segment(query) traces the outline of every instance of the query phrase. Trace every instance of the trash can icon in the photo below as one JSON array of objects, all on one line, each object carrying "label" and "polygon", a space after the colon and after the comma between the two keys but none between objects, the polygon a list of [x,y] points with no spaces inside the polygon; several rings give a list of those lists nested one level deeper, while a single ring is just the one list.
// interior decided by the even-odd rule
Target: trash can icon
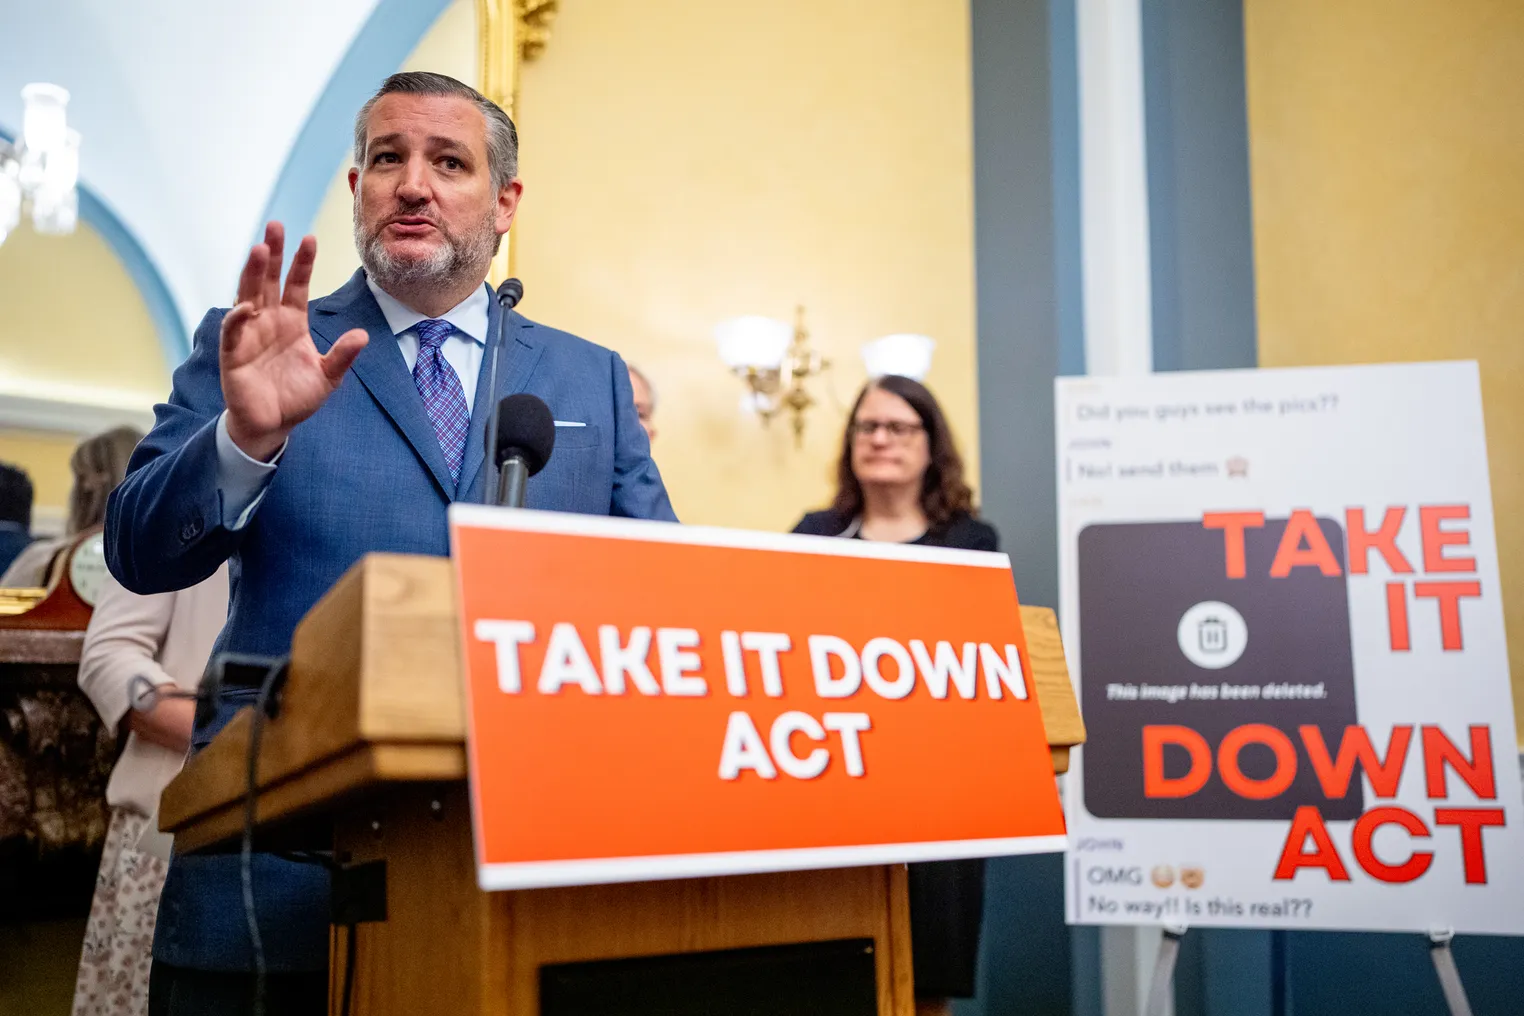
[{"label": "trash can icon", "polygon": [[1227,651],[1228,645],[1228,638],[1227,627],[1223,619],[1215,616],[1208,616],[1200,621],[1198,627],[1198,640],[1200,648],[1204,653],[1222,653]]}]

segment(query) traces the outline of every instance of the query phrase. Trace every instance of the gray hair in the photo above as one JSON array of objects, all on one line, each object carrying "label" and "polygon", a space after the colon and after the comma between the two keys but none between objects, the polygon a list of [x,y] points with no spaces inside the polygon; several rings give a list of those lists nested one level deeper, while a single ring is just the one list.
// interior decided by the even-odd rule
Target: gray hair
[{"label": "gray hair", "polygon": [[369,116],[375,105],[383,96],[397,93],[426,96],[453,96],[467,99],[475,104],[485,118],[488,165],[494,189],[499,190],[517,176],[518,140],[514,123],[500,107],[474,88],[449,76],[432,72],[403,72],[388,76],[375,94],[360,108],[354,123],[354,159],[357,166],[364,166]]}]

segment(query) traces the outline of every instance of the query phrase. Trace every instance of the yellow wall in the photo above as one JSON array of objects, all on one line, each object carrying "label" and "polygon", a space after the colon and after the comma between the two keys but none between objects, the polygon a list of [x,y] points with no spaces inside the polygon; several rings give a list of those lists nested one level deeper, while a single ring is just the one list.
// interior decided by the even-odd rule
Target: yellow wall
[{"label": "yellow wall", "polygon": [[[857,0],[783,0],[765,5],[659,0],[581,0],[563,5],[545,54],[523,71],[519,118],[525,198],[515,238],[526,315],[614,348],[648,372],[659,391],[655,455],[685,521],[771,529],[789,528],[803,511],[826,502],[844,414],[864,376],[858,345],[890,331],[924,332],[939,342],[929,383],[942,399],[972,467],[977,469],[969,43],[965,5],[883,0],[868,15]],[[755,312],[791,320],[796,302],[806,305],[814,343],[836,362],[828,377],[811,383],[821,404],[810,414],[806,448],[796,451],[785,422],[768,431],[740,411],[742,387],[720,364],[710,334],[716,321]],[[408,64],[475,79],[475,27],[467,3],[456,2]],[[335,288],[353,270],[349,194],[338,177],[320,216],[317,292]]]},{"label": "yellow wall", "polygon": [[0,460],[21,467],[27,471],[33,485],[36,506],[61,512],[65,509],[72,480],[68,461],[79,440],[77,436],[6,428],[0,431]]},{"label": "yellow wall", "polygon": [[[170,369],[148,309],[130,276],[103,239],[83,222],[74,234],[63,237],[39,236],[25,224],[0,244],[0,384],[0,394],[79,398],[78,389],[96,389],[115,403],[134,402],[145,407],[163,399],[169,391]],[[30,433],[0,427],[0,460],[20,465],[31,474],[39,508],[56,516],[66,506],[69,481],[67,461],[78,436]],[[109,327],[103,327],[102,307],[110,307]]]},{"label": "yellow wall", "polygon": [[[580,0],[563,5],[545,55],[523,69],[519,111],[525,196],[516,238],[525,314],[615,348],[651,375],[659,391],[657,458],[680,516],[686,521],[768,529],[789,528],[804,510],[825,502],[846,409],[863,378],[859,344],[897,330],[927,333],[939,342],[929,383],[943,400],[970,463],[977,463],[969,44],[965,3],[880,0],[869,11],[857,0],[777,0],[769,4],[694,3],[689,0]],[[821,404],[810,415],[806,449],[796,451],[785,424],[767,432],[739,410],[741,387],[718,360],[710,334],[716,321],[744,313],[791,319],[795,303],[805,304],[814,342],[836,362],[827,382],[813,383]]]},{"label": "yellow wall", "polygon": [[1246,46],[1261,363],[1266,366],[1473,358],[1480,362],[1516,707],[1524,706],[1524,525],[1524,469],[1524,237],[1524,5],[1514,0],[1245,0]]}]

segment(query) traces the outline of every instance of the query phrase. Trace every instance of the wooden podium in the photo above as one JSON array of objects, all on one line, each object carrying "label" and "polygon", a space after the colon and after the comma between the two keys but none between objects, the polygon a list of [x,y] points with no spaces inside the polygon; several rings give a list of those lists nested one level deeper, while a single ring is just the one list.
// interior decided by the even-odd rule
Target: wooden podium
[{"label": "wooden podium", "polygon": [[[316,605],[296,630],[281,712],[263,731],[258,770],[257,816],[261,848],[332,846],[340,861],[385,861],[385,920],[360,924],[353,944],[337,929],[332,944],[330,1009],[337,1014],[348,948],[355,947],[354,1011],[362,1014],[471,1013],[523,1016],[542,1012],[542,985],[552,973],[576,974],[565,964],[844,942],[834,962],[865,973],[864,1011],[907,1016],[914,1012],[905,867],[901,865],[487,893],[477,888],[466,780],[463,686],[452,565],[446,559],[374,554],[361,561]],[[251,710],[244,710],[190,763],[163,795],[160,820],[180,851],[225,847],[242,834]],[[1051,610],[1023,607],[1031,664],[1056,769],[1066,770],[1068,749],[1084,737]]]}]

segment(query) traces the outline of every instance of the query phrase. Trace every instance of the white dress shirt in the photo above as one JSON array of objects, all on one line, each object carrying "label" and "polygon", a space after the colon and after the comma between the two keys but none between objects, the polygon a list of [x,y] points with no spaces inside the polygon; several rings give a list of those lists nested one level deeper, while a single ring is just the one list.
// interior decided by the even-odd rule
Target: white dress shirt
[{"label": "white dress shirt", "polygon": [[[222,495],[224,525],[233,530],[244,528],[257,506],[284,450],[284,446],[269,463],[247,456],[228,435],[225,410],[219,417],[216,434],[218,487]],[[441,316],[456,328],[441,346],[441,353],[460,379],[468,412],[474,408],[474,398],[489,327],[489,291],[484,284],[475,288],[470,296]],[[383,290],[367,275],[366,282],[397,342],[409,372],[415,367],[419,349],[416,325],[429,317],[410,308]]]},{"label": "white dress shirt", "polygon": [[[468,298],[444,314],[440,319],[450,322],[456,330],[441,344],[441,353],[462,381],[468,412],[473,410],[475,393],[489,326],[489,290],[484,286],[478,286]],[[397,341],[409,371],[413,370],[417,359],[419,347],[416,325],[429,316],[413,310],[380,288],[374,281],[367,277],[367,283]]]}]

